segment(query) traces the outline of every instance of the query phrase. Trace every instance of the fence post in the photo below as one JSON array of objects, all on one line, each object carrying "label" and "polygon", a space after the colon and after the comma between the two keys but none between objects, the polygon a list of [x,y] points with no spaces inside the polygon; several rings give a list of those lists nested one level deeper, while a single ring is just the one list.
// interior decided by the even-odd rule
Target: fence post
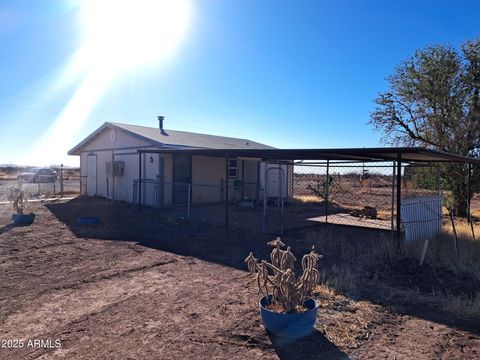
[{"label": "fence post", "polygon": [[142,194],[142,188],[141,184],[142,176],[142,154],[143,153],[139,152],[139,169],[138,188],[138,211],[141,212]]},{"label": "fence post", "polygon": [[391,207],[391,238],[393,241],[394,233],[394,229],[395,207],[395,183],[396,167],[396,163],[397,162],[393,161],[392,178],[392,188]]},{"label": "fence post", "polygon": [[280,204],[279,202],[280,210],[280,227],[279,232],[280,230],[280,235],[283,235],[284,227],[284,222],[283,224],[284,218],[284,209],[283,188],[283,177],[284,173],[283,169],[280,164],[279,167],[279,193],[280,199],[279,197]]},{"label": "fence post", "polygon": [[133,185],[132,202],[132,208],[134,208],[136,204],[137,190],[137,185],[138,181],[137,179],[133,179]]},{"label": "fence post", "polygon": [[62,198],[64,195],[64,191],[63,174],[63,164],[61,164],[60,167],[60,194]]},{"label": "fence post", "polygon": [[440,185],[441,181],[440,174],[440,168],[441,167],[437,166],[437,195],[440,195],[441,191],[441,187]]},{"label": "fence post", "polygon": [[267,175],[268,175],[266,163],[265,164],[264,178],[263,201],[263,232],[266,233],[267,231],[267,215],[268,199],[267,195],[268,187],[268,180]]},{"label": "fence post", "polygon": [[458,239],[455,225],[454,220],[454,211],[452,208],[450,211],[450,218],[452,226],[453,234],[453,243],[457,258],[459,256]]},{"label": "fence post", "polygon": [[222,176],[220,179],[220,200],[223,201],[224,199],[224,180]]},{"label": "fence post", "polygon": [[326,210],[325,219],[325,223],[328,223],[328,214],[329,208],[328,210],[329,200],[329,184],[330,180],[329,173],[329,160],[327,160],[326,179],[326,184],[325,195],[326,193],[325,200],[325,212]]},{"label": "fence post", "polygon": [[471,163],[468,163],[467,185],[467,218],[469,223],[471,220],[471,203],[470,205],[471,199]]},{"label": "fence post", "polygon": [[190,219],[190,212],[191,194],[191,189],[192,185],[191,184],[187,184],[187,217],[188,222]]},{"label": "fence post", "polygon": [[228,154],[225,154],[225,169],[226,167],[225,174],[225,226],[229,226],[229,211],[228,207],[229,207],[228,201],[229,193],[228,194],[229,186],[229,161]]},{"label": "fence post", "polygon": [[259,206],[260,196],[260,182],[261,184],[260,177],[260,167],[261,169],[260,161],[258,161],[257,164],[257,169],[256,186],[256,208],[260,207]]},{"label": "fence post", "polygon": [[397,156],[397,181],[396,208],[397,213],[396,216],[396,221],[397,243],[397,247],[398,251],[400,249],[401,233],[401,180],[402,182],[401,173],[401,167],[402,163],[401,158],[401,153],[398,153]]}]

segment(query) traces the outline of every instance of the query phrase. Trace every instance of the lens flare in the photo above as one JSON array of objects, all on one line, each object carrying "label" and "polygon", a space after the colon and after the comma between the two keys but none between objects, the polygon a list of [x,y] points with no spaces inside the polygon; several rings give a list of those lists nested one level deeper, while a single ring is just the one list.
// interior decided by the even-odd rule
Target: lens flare
[{"label": "lens flare", "polygon": [[147,65],[157,66],[174,54],[188,30],[191,14],[191,4],[189,0],[82,0],[77,3],[78,16],[81,30],[81,45],[65,69],[54,88],[58,90],[75,83],[75,88],[69,101],[61,112],[44,133],[24,162],[44,164],[46,156],[52,162],[61,162],[66,152],[77,138],[77,134],[101,98],[115,79],[127,74],[129,70],[143,68]]}]

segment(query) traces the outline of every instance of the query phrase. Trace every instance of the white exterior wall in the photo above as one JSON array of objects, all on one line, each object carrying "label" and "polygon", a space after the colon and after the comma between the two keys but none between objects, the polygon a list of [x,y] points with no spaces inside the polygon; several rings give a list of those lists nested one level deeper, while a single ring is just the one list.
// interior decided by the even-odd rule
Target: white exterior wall
[{"label": "white exterior wall", "polygon": [[124,166],[124,171],[123,176],[115,176],[113,181],[114,185],[113,195],[113,199],[123,201],[132,202],[133,198],[133,185],[134,179],[138,179],[138,160],[139,156],[138,153],[129,152],[123,151],[114,151],[114,161],[123,161],[125,165]]},{"label": "white exterior wall", "polygon": [[119,129],[115,130],[116,134],[116,138],[114,142],[111,141],[111,128],[106,128],[96,137],[89,143],[84,146],[81,152],[98,151],[106,150],[135,149],[151,146],[151,144],[145,141],[130,135],[123,131]]},{"label": "white exterior wall", "polygon": [[[149,143],[135,137],[131,136],[119,129],[115,130],[116,136],[112,142],[111,128],[107,128],[83,148],[80,157],[81,177],[86,182],[88,178],[88,169],[87,162],[88,156],[96,156],[96,196],[131,202],[133,198],[133,179],[138,178],[138,156],[137,149],[150,147]],[[106,169],[106,164],[110,161],[124,161],[125,164],[123,176],[107,176]]]}]

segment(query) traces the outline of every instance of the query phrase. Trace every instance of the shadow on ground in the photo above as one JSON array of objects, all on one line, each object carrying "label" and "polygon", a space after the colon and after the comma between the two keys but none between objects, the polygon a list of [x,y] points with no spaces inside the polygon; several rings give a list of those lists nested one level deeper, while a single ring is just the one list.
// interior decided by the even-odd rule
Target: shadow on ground
[{"label": "shadow on ground", "polygon": [[327,360],[347,360],[351,358],[348,355],[339,349],[338,349],[336,345],[330,341],[317,330],[315,330],[310,336],[292,343],[286,343],[284,339],[278,338],[272,335],[269,335],[270,340],[280,360],[300,360],[319,359],[319,358]]},{"label": "shadow on ground", "polygon": [[2,234],[9,231],[11,229],[17,226],[16,224],[12,223],[5,225],[0,227],[0,234]]},{"label": "shadow on ground", "polygon": [[[204,222],[194,222],[188,223],[183,220],[169,216],[164,212],[144,207],[141,213],[128,204],[93,198],[77,198],[67,202],[46,205],[50,212],[69,227],[77,237],[104,240],[129,241],[137,242],[144,246],[185,256],[189,256],[246,271],[244,259],[252,251],[257,258],[264,259],[269,257],[269,249],[265,242],[272,240],[272,236],[254,232],[247,229],[214,225]],[[380,277],[379,289],[361,291],[357,298],[373,302],[401,313],[415,316],[475,333],[480,334],[480,321],[476,319],[459,319],[439,309],[431,309],[427,306],[413,303],[404,305],[396,303],[394,296],[389,299],[378,294],[383,285],[395,288],[403,288],[413,282],[424,281],[428,284],[434,277],[430,275],[428,266],[420,268],[412,263],[395,262],[379,266],[374,265],[374,271],[363,274],[355,279],[366,279],[359,288],[366,287],[366,283]],[[361,247],[368,242],[384,240],[385,232],[377,230],[336,225],[319,224],[318,228],[326,229],[324,234],[333,238],[335,243],[339,244],[345,242],[351,247]],[[292,246],[295,255],[298,259],[309,250],[318,237],[310,239],[299,232],[293,232],[283,237],[284,242]],[[324,254],[325,258],[320,265],[320,270],[327,273],[332,266],[349,265],[349,260],[338,253],[342,247],[335,247],[333,251]],[[93,226],[81,226],[76,223],[79,216],[98,216],[101,220],[101,224]],[[446,272],[441,273],[450,277],[439,280],[447,285],[466,281],[457,275]],[[278,348],[279,355],[286,359],[296,354],[288,348]],[[469,286],[473,283],[468,282],[462,285]]]},{"label": "shadow on ground", "polygon": [[[69,228],[77,237],[104,240],[127,241],[137,242],[145,246],[185,256],[190,256],[238,269],[245,270],[245,265],[243,261],[250,251],[254,251],[257,256],[266,256],[268,249],[266,243],[272,237],[239,228],[231,228],[205,223],[187,222],[182,219],[173,217],[154,209],[144,208],[140,214],[137,209],[132,209],[131,205],[117,202],[113,203],[107,200],[98,199],[77,198],[65,203],[59,203],[46,205],[50,212]],[[83,216],[95,216],[101,218],[101,223],[97,225],[78,225],[77,220]]]}]

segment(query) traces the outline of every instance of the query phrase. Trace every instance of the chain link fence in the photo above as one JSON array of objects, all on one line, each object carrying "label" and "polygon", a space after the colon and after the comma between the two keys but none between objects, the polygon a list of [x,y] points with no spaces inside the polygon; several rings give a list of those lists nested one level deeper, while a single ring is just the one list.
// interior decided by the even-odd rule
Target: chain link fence
[{"label": "chain link fence", "polygon": [[[63,169],[61,177],[59,170],[55,181],[38,181],[34,182],[22,180],[22,186],[29,199],[37,199],[59,197],[69,197],[81,194],[82,180],[78,173],[78,170],[67,170]],[[16,174],[9,174],[7,177],[0,179],[0,201],[8,201],[8,197],[9,189],[18,181]]]},{"label": "chain link fence", "polygon": [[78,176],[77,178],[63,179],[65,180],[58,179],[54,182],[34,183],[30,183],[24,182],[23,185],[24,190],[26,191],[30,198],[50,197],[67,196],[74,196],[80,194],[80,179]]},{"label": "chain link fence", "polygon": [[[265,212],[265,228],[267,232],[273,232],[282,233],[287,230],[293,230],[317,225],[323,223],[366,227],[385,230],[391,230],[396,228],[397,167],[393,162],[370,162],[366,163],[352,162],[325,161],[321,162],[295,162],[293,169],[290,186],[288,175],[277,173],[277,179],[266,179],[267,188],[269,182],[276,184],[283,182],[287,182],[286,188],[283,193],[279,193],[278,199],[269,198]],[[401,166],[401,200],[428,196],[442,193],[440,186],[441,181],[437,167],[421,165],[408,165]]]},{"label": "chain link fence", "polygon": [[[135,179],[132,204],[138,206],[140,196],[142,205],[162,209],[167,216],[177,219],[224,224],[275,234],[281,234],[286,231],[327,224],[357,226],[385,230],[396,230],[397,202],[397,166],[392,162],[353,162],[323,161],[267,164],[257,183],[244,183],[238,180],[229,180],[227,190],[223,179],[216,183],[204,184],[197,184],[165,182],[158,178],[141,180],[141,195],[139,188],[140,181]],[[401,166],[401,200],[416,198],[428,203],[426,197],[439,194],[446,198],[449,194],[441,189],[442,180],[437,166],[413,165],[406,164]],[[422,217],[424,222],[433,216],[437,223],[443,214],[428,214]]]},{"label": "chain link fence", "polygon": [[[172,219],[223,224],[227,221],[234,226],[250,226],[261,229],[262,219],[262,211],[260,199],[261,188],[258,183],[244,182],[233,180],[228,182],[228,191],[226,188],[224,179],[217,183],[196,184],[173,182],[165,182],[158,179],[135,179],[133,185],[133,192],[132,207],[138,207],[141,197],[141,205],[159,209]],[[228,196],[228,209],[226,210],[226,200]]]},{"label": "chain link fence", "polygon": [[291,214],[298,214],[300,222],[293,225],[302,226],[312,225],[316,222],[331,223],[345,225],[365,225],[381,229],[391,229],[394,216],[395,200],[394,196],[395,188],[395,170],[392,163],[340,163],[336,162],[306,163],[299,162],[295,166],[293,177],[293,196],[290,200],[286,213]]}]

